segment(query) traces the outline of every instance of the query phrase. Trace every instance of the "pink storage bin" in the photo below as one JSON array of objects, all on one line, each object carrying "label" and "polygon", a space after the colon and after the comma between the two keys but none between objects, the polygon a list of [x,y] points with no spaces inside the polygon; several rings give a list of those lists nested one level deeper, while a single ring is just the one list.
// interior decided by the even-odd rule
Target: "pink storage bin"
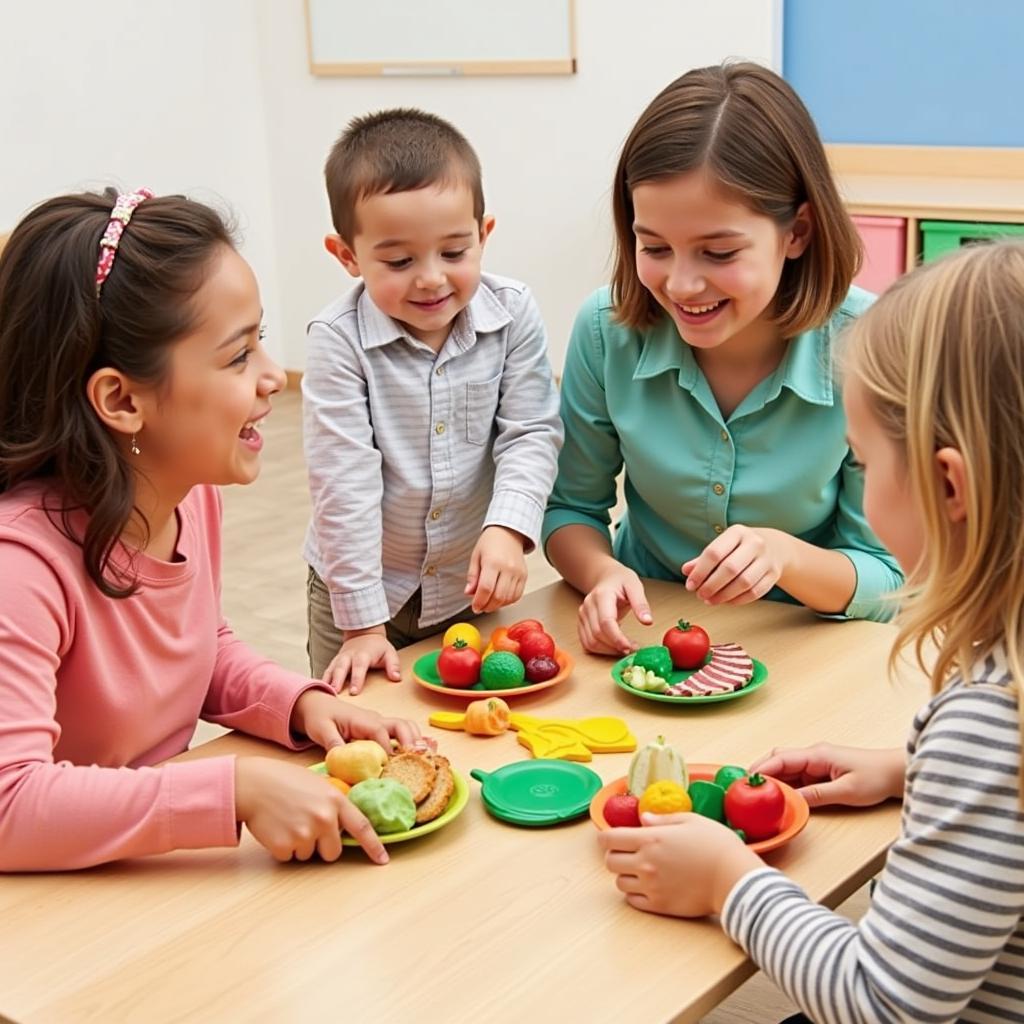
[{"label": "pink storage bin", "polygon": [[894,217],[854,215],[852,219],[861,237],[864,247],[864,263],[853,283],[877,294],[885,290],[894,280],[906,271],[907,224],[904,218]]}]

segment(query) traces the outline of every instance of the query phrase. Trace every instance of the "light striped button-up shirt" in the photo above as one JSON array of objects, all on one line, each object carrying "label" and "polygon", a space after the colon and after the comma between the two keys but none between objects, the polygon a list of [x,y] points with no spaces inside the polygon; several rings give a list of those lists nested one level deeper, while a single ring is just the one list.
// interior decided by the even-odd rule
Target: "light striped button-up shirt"
[{"label": "light striped button-up shirt", "polygon": [[321,312],[309,325],[307,363],[303,378],[305,451],[314,510],[303,554],[329,588],[335,624],[344,631],[387,622],[417,590],[422,589],[421,627],[460,613],[468,604],[464,591],[471,553],[484,526],[501,525],[522,533],[532,546],[538,542],[544,507],[554,479],[562,429],[542,319],[529,289],[517,282],[485,273],[472,300],[455,320],[449,337],[437,354],[377,308],[362,284]]},{"label": "light striped button-up shirt", "polygon": [[722,916],[723,928],[817,1024],[868,1024],[1024,1021],[1024,818],[1018,797],[1021,750],[1017,692],[1011,682],[1003,651],[997,650],[971,673],[972,682],[954,681],[916,715],[908,746],[908,763],[901,834],[890,850],[867,913],[857,925],[809,901],[800,888],[773,869],[759,869],[740,879],[727,899]]}]

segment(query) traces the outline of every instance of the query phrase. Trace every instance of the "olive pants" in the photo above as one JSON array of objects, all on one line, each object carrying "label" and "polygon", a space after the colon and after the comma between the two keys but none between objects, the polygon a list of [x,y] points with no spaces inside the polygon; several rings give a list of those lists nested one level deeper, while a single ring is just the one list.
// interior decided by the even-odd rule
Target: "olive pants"
[{"label": "olive pants", "polygon": [[[334,624],[329,593],[325,583],[313,569],[309,568],[307,580],[307,619],[308,633],[307,648],[312,678],[321,678],[343,643],[345,634]],[[444,631],[455,623],[469,620],[475,617],[469,607],[443,621],[423,627],[417,626],[421,610],[421,593],[418,588],[407,602],[385,626],[388,640],[397,650]]]}]

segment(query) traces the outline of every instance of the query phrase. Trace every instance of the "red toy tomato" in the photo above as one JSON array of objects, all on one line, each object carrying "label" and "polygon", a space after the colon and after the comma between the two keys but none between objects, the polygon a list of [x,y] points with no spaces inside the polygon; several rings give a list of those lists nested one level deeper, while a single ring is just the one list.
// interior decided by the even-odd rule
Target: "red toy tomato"
[{"label": "red toy tomato", "polygon": [[606,821],[610,827],[637,827],[641,825],[638,806],[640,801],[636,796],[628,794],[618,794],[610,797],[605,804],[603,812]]},{"label": "red toy tomato", "polygon": [[535,619],[521,620],[508,627],[507,636],[513,640],[521,640],[523,635],[534,630],[544,632],[544,628],[541,622]]},{"label": "red toy tomato", "polygon": [[680,619],[676,626],[670,628],[664,635],[662,642],[669,650],[673,665],[677,669],[697,669],[703,664],[710,650],[710,640],[706,631],[701,627]]},{"label": "red toy tomato", "polygon": [[532,630],[523,634],[519,638],[519,655],[525,663],[537,657],[553,657],[555,652],[555,642],[549,634],[541,630]]},{"label": "red toy tomato", "polygon": [[448,687],[460,689],[469,688],[479,681],[480,675],[481,655],[463,640],[459,639],[453,644],[443,648],[437,660],[437,672],[443,683]]},{"label": "red toy tomato", "polygon": [[780,831],[785,808],[785,797],[779,785],[771,778],[756,773],[732,783],[726,791],[724,806],[727,821],[733,828],[743,830],[748,842],[771,838]]}]

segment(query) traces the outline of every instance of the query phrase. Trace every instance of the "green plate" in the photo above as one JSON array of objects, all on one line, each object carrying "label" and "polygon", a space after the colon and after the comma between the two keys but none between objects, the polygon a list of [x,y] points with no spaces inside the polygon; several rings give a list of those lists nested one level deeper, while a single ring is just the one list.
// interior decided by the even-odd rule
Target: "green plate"
[{"label": "green plate", "polygon": [[431,651],[421,656],[413,663],[413,680],[428,690],[465,700],[479,699],[483,695],[490,697],[503,697],[520,696],[540,691],[560,684],[570,675],[574,667],[573,659],[567,652],[556,648],[554,657],[559,669],[558,673],[550,679],[537,683],[524,682],[520,687],[499,689],[485,689],[480,682],[469,688],[456,688],[446,687],[437,673],[437,660],[440,654],[440,650]]},{"label": "green plate", "polygon": [[[632,655],[619,660],[613,665],[611,671],[612,678],[618,686],[633,696],[680,706],[704,705],[742,698],[761,688],[767,682],[768,674],[766,666],[757,659],[753,659],[753,677],[743,688],[729,692],[710,696],[696,697],[679,696],[641,691],[634,688],[622,679],[622,670],[632,664]],[[670,686],[689,678],[696,670],[674,670],[668,680]]]},{"label": "green plate", "polygon": [[470,775],[482,783],[481,793],[485,807],[495,817],[519,826],[536,827],[557,824],[587,815],[590,803],[603,784],[601,778],[590,769],[579,764],[555,759],[534,759],[506,765],[490,773],[477,769],[471,770]]},{"label": "green plate", "polygon": [[[454,786],[453,792],[445,811],[433,820],[405,831],[379,835],[380,840],[384,845],[418,838],[435,831],[447,825],[459,815],[468,803],[469,791],[468,784],[464,777],[453,769],[452,771]],[[310,766],[310,770],[318,774],[327,775],[325,761]],[[343,846],[359,846],[358,842],[350,836],[343,836],[342,841]]]}]

